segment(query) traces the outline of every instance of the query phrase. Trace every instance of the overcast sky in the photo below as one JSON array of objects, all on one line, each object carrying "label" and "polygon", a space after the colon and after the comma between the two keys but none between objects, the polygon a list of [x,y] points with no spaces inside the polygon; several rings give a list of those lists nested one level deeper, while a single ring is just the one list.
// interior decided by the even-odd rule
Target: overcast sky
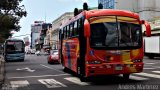
[{"label": "overcast sky", "polygon": [[[25,5],[25,8],[28,14],[27,13],[27,17],[22,18],[20,22],[21,27],[22,27],[20,31],[15,33],[12,37],[17,36],[28,34],[32,33],[31,32],[31,24],[33,24],[35,20],[36,21],[45,21],[45,19],[47,23],[50,23],[63,14],[63,13],[68,12],[73,12],[74,8],[83,8],[83,2],[87,2],[89,7],[97,7],[98,5],[98,0],[23,0],[22,5]],[[24,36],[22,37],[17,37],[23,39],[24,37]]]}]

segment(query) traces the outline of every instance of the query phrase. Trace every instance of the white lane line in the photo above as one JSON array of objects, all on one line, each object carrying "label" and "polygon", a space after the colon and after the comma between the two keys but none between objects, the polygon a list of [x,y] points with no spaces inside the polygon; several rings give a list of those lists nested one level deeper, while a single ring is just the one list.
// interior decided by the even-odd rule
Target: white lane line
[{"label": "white lane line", "polygon": [[61,73],[65,73],[64,72],[51,67],[41,64],[40,65],[46,68],[51,69],[57,71]]},{"label": "white lane line", "polygon": [[147,78],[136,76],[131,75],[130,78],[130,79],[135,80],[149,80],[149,78]]},{"label": "white lane line", "polygon": [[[149,80],[149,78],[146,78],[138,76],[130,75],[129,79],[134,80]],[[119,76],[124,77],[122,75]]]},{"label": "white lane line", "polygon": [[59,82],[54,79],[39,79],[38,81],[43,84],[48,88],[55,88],[64,87],[68,87],[62,83]]},{"label": "white lane line", "polygon": [[155,68],[142,68],[145,69],[149,69],[147,70],[152,69],[157,69]]},{"label": "white lane line", "polygon": [[8,77],[8,79],[12,79],[25,78],[36,78],[43,77],[47,77],[60,76],[65,76],[70,74],[57,74],[55,75],[46,75],[34,76],[30,76],[18,77]]},{"label": "white lane line", "polygon": [[22,80],[24,81],[10,81],[10,82],[12,89],[15,89],[19,87],[25,87],[29,85],[29,82],[26,80]]},{"label": "white lane line", "polygon": [[79,78],[75,77],[66,77],[68,78],[64,78],[64,79],[76,84],[81,85],[90,85],[90,84],[85,82],[81,82]]},{"label": "white lane line", "polygon": [[156,78],[160,79],[160,75],[153,74],[145,73],[134,73],[134,75],[146,76],[147,77]]},{"label": "white lane line", "polygon": [[152,72],[160,74],[160,71],[152,71]]},{"label": "white lane line", "polygon": [[146,64],[150,64],[148,65],[153,64],[157,64],[155,63],[144,63]]}]

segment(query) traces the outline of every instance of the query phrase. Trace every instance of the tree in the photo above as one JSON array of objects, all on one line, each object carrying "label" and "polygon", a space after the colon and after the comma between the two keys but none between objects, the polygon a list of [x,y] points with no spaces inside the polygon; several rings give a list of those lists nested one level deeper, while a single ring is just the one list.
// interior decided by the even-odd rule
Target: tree
[{"label": "tree", "polygon": [[85,3],[83,3],[83,10],[88,10],[88,5],[85,1]]},{"label": "tree", "polygon": [[19,22],[22,17],[26,17],[27,13],[25,9],[24,5],[20,5],[20,3],[24,0],[0,0],[0,42],[2,42],[9,37],[12,36],[11,31],[19,31],[20,29],[20,27]]},{"label": "tree", "polygon": [[103,5],[100,3],[99,2],[98,9],[103,9]]}]

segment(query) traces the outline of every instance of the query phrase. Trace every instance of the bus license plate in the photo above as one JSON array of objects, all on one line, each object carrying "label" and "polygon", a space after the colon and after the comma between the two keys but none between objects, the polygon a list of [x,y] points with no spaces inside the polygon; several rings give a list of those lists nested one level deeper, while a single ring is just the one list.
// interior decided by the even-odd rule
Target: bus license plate
[{"label": "bus license plate", "polygon": [[123,70],[123,67],[120,65],[119,65],[115,67],[115,70]]}]

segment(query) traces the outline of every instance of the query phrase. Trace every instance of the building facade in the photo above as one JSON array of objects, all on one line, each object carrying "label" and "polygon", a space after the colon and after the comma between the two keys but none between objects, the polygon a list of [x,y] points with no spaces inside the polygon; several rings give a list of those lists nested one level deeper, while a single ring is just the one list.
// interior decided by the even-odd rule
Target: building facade
[{"label": "building facade", "polygon": [[151,21],[153,18],[160,17],[160,4],[159,6],[160,0],[98,0],[98,3],[101,3],[103,6],[103,8],[108,9],[117,9],[128,10],[134,12],[139,13],[141,19],[147,20]]},{"label": "building facade", "polygon": [[40,32],[42,29],[42,24],[45,22],[41,21],[35,21],[34,24],[31,25],[31,47],[30,45],[31,49],[35,49],[36,41],[38,40],[40,33]]},{"label": "building facade", "polygon": [[52,22],[52,29],[50,31],[50,44],[53,50],[54,49],[58,49],[58,40],[59,34],[58,34],[60,26],[68,20],[74,16],[73,12],[67,12],[63,14],[58,18]]}]

